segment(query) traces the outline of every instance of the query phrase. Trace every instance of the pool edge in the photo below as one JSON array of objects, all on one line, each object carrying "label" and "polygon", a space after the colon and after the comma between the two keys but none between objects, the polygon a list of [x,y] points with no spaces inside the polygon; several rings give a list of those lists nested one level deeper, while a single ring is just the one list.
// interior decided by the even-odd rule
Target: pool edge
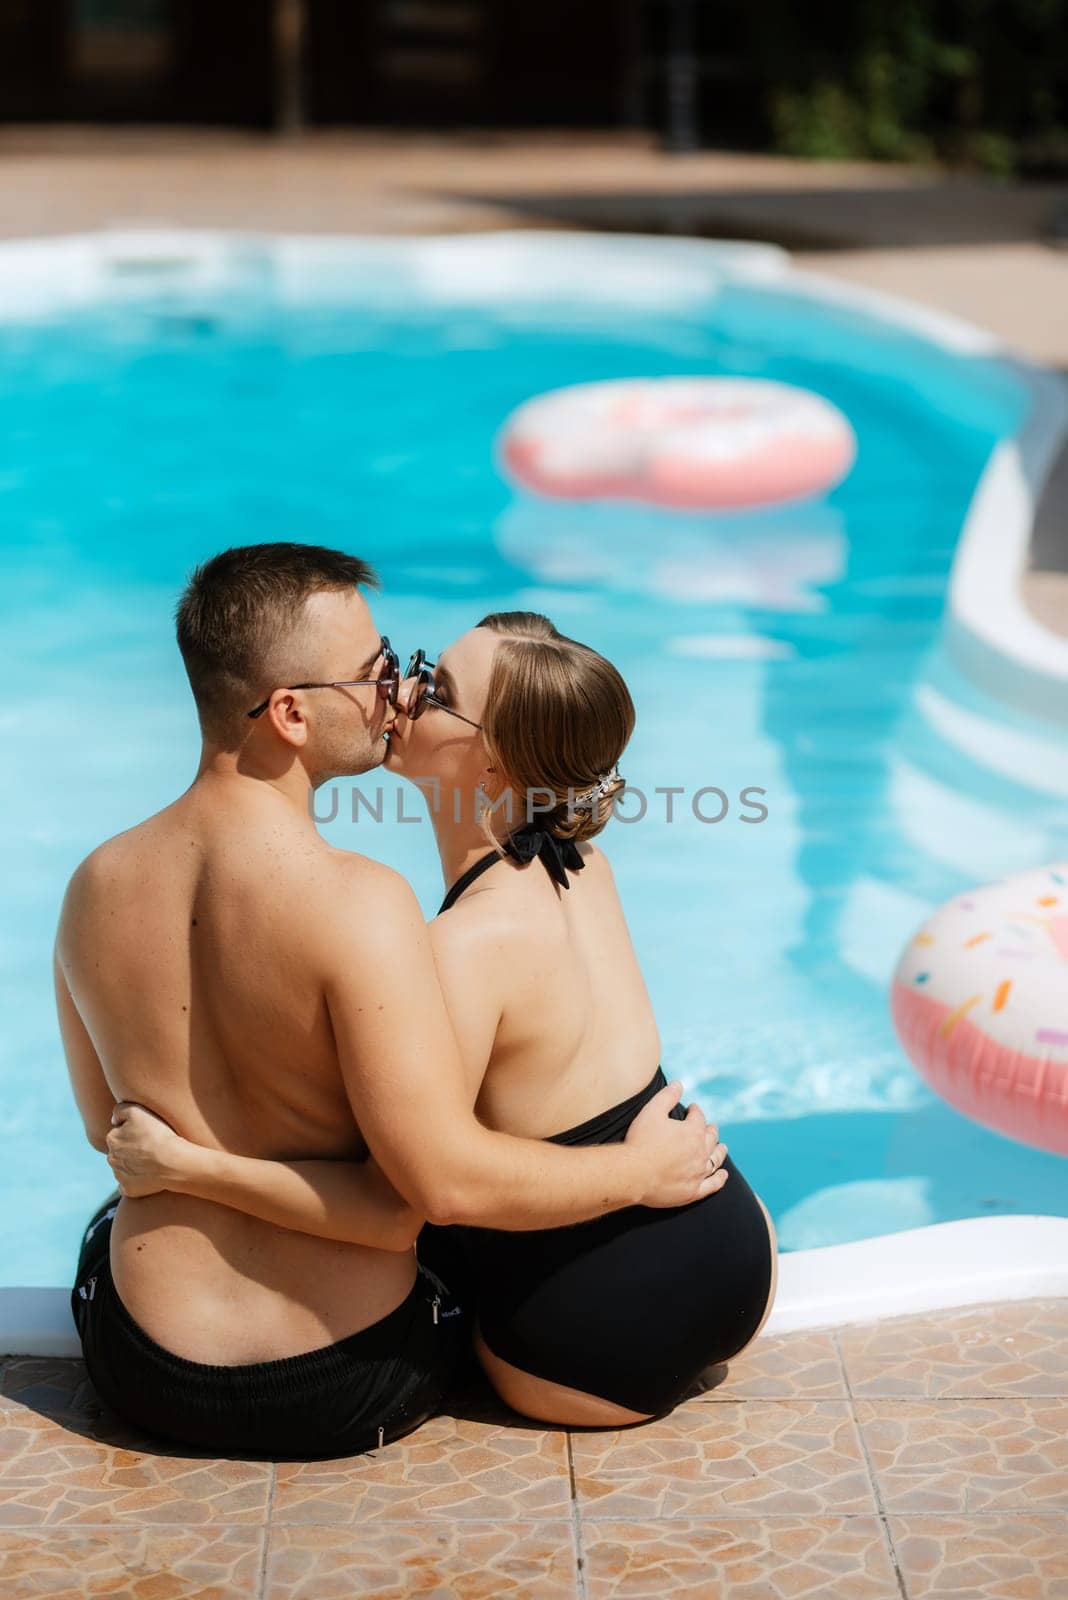
[{"label": "pool edge", "polygon": [[1027,1299],[1068,1297],[1068,1218],[1041,1215],[1019,1216],[999,1215],[946,1222],[848,1243],[781,1254],[778,1295],[766,1331],[775,1334],[867,1322],[965,1306]]},{"label": "pool edge", "polygon": [[[1068,1218],[1038,1215],[985,1217],[948,1222],[844,1244],[785,1253],[780,1256],[778,1294],[765,1334],[775,1335],[877,1321],[919,1313],[1036,1298],[1068,1298]],[[0,1355],[22,1357],[79,1357],[82,1351],[71,1318],[69,1289],[45,1287],[0,1287]]]}]

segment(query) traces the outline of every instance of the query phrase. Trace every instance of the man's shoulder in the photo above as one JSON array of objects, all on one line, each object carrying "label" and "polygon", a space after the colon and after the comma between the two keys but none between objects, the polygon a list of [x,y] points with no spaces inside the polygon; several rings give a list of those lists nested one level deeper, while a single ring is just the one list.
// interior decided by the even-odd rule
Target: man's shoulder
[{"label": "man's shoulder", "polygon": [[325,846],[316,856],[315,870],[313,874],[315,893],[334,901],[336,906],[350,909],[356,917],[362,918],[371,914],[382,915],[404,914],[419,906],[411,886],[398,871],[373,858],[351,851]]},{"label": "man's shoulder", "polygon": [[67,897],[89,895],[109,888],[143,853],[149,844],[148,832],[153,819],[148,819],[106,840],[94,848],[76,867],[68,883]]},{"label": "man's shoulder", "polygon": [[139,863],[144,862],[148,842],[140,833],[146,825],[140,824],[101,843],[82,860],[71,875],[64,892],[57,933],[57,949],[70,948],[70,941],[93,936],[92,929],[99,930],[101,917],[108,915],[108,908],[123,898],[138,881]]},{"label": "man's shoulder", "polygon": [[372,858],[332,849],[319,858],[315,870],[300,888],[299,909],[286,917],[289,928],[314,968],[328,981],[338,980],[346,993],[357,993],[361,981],[395,964],[401,952],[411,952],[426,935],[423,914],[412,888],[399,873]]}]

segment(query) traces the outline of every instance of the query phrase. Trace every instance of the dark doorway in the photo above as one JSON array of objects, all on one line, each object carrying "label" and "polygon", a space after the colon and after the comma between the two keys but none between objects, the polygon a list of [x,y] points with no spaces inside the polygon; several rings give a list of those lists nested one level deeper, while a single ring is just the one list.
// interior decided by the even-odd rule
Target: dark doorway
[{"label": "dark doorway", "polygon": [[0,7],[0,118],[7,120],[61,120],[207,123],[267,127],[273,121],[274,77],[272,6],[265,0],[229,0],[212,7],[199,0],[4,0]]},{"label": "dark doorway", "polygon": [[307,112],[310,122],[435,127],[460,126],[617,126],[623,113],[621,82],[627,35],[627,6],[616,0],[539,0],[535,5],[496,0],[307,0]]}]

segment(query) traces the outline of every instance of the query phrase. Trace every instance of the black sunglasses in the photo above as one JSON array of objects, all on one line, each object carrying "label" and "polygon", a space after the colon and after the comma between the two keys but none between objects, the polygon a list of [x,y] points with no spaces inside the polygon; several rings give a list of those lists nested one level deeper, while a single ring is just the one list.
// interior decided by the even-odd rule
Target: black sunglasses
[{"label": "black sunglasses", "polygon": [[[380,653],[383,658],[383,668],[379,678],[364,680],[338,680],[327,682],[311,682],[282,686],[286,688],[304,690],[331,687],[355,687],[376,686],[381,698],[394,707],[397,702],[399,687],[399,659],[387,636],[382,636],[380,643]],[[256,719],[264,713],[270,704],[270,694],[263,702],[246,714],[251,719]]]},{"label": "black sunglasses", "polygon": [[419,718],[428,705],[445,712],[481,732],[483,727],[442,702],[431,687],[437,664],[428,660],[424,650],[418,649],[410,659],[405,675],[405,681],[415,677],[416,683],[408,699],[405,714],[408,720],[413,722]]}]

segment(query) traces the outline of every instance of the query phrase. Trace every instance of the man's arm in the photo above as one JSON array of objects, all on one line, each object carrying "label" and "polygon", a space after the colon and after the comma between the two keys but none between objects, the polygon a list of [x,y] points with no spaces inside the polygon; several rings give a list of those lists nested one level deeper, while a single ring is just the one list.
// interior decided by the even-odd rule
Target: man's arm
[{"label": "man's arm", "polygon": [[494,1048],[503,1013],[502,993],[506,990],[509,965],[507,934],[513,930],[496,927],[474,904],[475,896],[471,902],[454,907],[447,916],[438,915],[427,926],[433,959],[449,1022],[457,1045],[470,1105],[476,1105]]},{"label": "man's arm", "polygon": [[72,1088],[88,1139],[94,1149],[104,1152],[115,1100],[107,1084],[101,1064],[91,1038],[75,1005],[64,975],[57,947],[53,963],[58,1020]]},{"label": "man's arm", "polygon": [[677,1085],[661,1092],[640,1116],[625,1144],[577,1150],[493,1132],[478,1122],[436,974],[428,934],[412,890],[395,873],[363,863],[358,894],[346,881],[315,919],[327,1001],[349,1100],[364,1138],[389,1179],[419,1212],[440,1223],[464,1223],[519,1230],[568,1225],[632,1204],[674,1206],[701,1198],[722,1186],[723,1173],[709,1174],[708,1158],[717,1138],[695,1107],[684,1122],[667,1118],[682,1091]]}]

